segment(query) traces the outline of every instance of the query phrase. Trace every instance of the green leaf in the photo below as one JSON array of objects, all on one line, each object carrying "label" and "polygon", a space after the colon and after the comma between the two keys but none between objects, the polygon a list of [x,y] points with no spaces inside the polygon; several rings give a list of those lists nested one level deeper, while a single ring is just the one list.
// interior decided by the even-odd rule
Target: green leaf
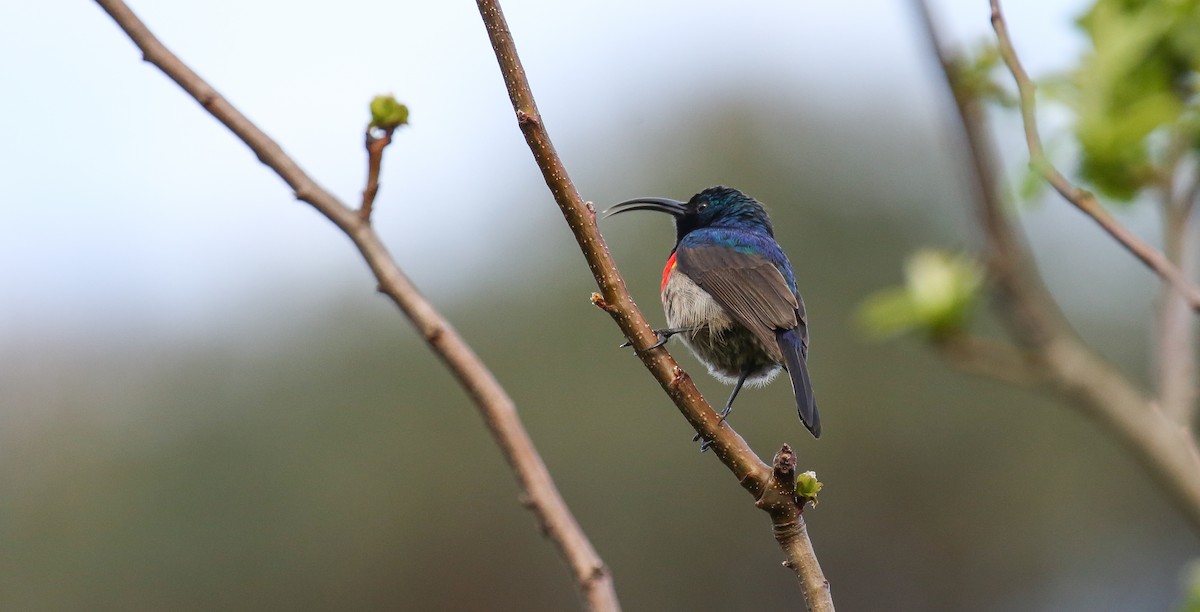
[{"label": "green leaf", "polygon": [[814,471],[807,471],[796,476],[796,483],[795,492],[797,496],[816,504],[816,499],[817,495],[823,487],[823,483],[818,480]]},{"label": "green leaf", "polygon": [[1113,199],[1129,201],[1150,184],[1164,149],[1161,138],[1156,142],[1152,135],[1166,131],[1186,135],[1195,133],[1184,128],[1189,102],[1195,95],[1194,76],[1200,68],[1200,35],[1195,24],[1200,23],[1200,0],[1151,1],[1147,0],[1098,0],[1078,22],[1094,47],[1084,58],[1074,76],[1077,121],[1074,129],[1081,147],[1080,173],[1103,194]]},{"label": "green leaf", "polygon": [[398,102],[391,94],[376,96],[369,105],[372,118],[369,127],[387,129],[392,129],[408,123],[409,112],[407,106]]},{"label": "green leaf", "polygon": [[967,256],[930,249],[922,249],[908,259],[905,266],[905,286],[880,291],[868,297],[859,308],[858,315],[859,322],[869,334],[878,337],[888,337],[911,331],[922,331],[934,338],[959,330],[964,326],[976,300],[983,280],[983,271],[975,261]]},{"label": "green leaf", "polygon": [[997,103],[1008,108],[1017,106],[1017,99],[1011,92],[1000,85],[996,78],[997,69],[1001,66],[1001,57],[995,43],[988,42],[982,45],[969,55],[956,61],[952,67],[953,85],[959,95]]},{"label": "green leaf", "polygon": [[918,327],[919,323],[914,307],[906,289],[902,288],[894,288],[880,291],[868,297],[859,308],[858,315],[859,322],[869,335],[882,339],[892,337]]}]

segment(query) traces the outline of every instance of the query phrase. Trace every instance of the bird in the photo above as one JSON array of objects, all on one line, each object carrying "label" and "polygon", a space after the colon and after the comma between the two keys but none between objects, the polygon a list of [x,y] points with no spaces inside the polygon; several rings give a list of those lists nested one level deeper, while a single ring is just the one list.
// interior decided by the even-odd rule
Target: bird
[{"label": "bird", "polygon": [[[761,386],[771,381],[782,370],[789,372],[799,418],[815,439],[821,436],[821,425],[807,366],[809,339],[806,313],[789,260],[775,238],[773,226],[762,203],[735,188],[716,186],[702,190],[685,202],[659,197],[641,197],[619,203],[605,211],[605,217],[637,210],[657,211],[673,216],[677,237],[662,273],[661,296],[668,328],[655,331],[659,347],[676,334],[717,380],[735,386],[719,416],[722,423],[728,417],[742,385]],[[700,451],[707,450],[712,440],[705,440]]]}]

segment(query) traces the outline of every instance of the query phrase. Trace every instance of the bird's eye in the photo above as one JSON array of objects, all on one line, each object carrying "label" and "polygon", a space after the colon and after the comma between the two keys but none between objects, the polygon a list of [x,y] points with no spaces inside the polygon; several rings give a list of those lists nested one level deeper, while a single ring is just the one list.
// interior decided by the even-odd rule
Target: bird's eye
[{"label": "bird's eye", "polygon": [[706,202],[702,202],[697,206],[698,211],[702,211],[706,209],[708,207],[708,203]]}]

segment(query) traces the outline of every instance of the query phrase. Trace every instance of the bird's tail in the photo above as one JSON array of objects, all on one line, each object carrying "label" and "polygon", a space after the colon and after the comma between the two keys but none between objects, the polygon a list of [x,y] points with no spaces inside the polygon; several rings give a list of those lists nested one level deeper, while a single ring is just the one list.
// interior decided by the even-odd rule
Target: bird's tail
[{"label": "bird's tail", "polygon": [[777,342],[784,356],[785,364],[791,378],[799,416],[805,426],[815,438],[819,438],[821,433],[821,425],[811,383],[806,365],[806,361],[798,331],[794,329],[776,331]]}]

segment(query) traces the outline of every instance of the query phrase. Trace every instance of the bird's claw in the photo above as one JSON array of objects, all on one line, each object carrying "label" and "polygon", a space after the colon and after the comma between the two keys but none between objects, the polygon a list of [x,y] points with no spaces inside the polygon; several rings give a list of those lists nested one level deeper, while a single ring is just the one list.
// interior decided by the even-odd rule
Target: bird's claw
[{"label": "bird's claw", "polygon": [[[658,339],[656,343],[644,349],[648,351],[663,346],[674,332],[673,330],[652,330]],[[628,340],[620,345],[619,348],[626,348],[632,346],[632,340]]]},{"label": "bird's claw", "polygon": [[[693,438],[693,442],[701,441],[700,452],[702,453],[706,452],[715,442],[715,438],[708,438],[698,432]],[[717,427],[721,427],[725,421],[730,411],[728,407],[721,412],[717,423]]]},{"label": "bird's claw", "polygon": [[649,350],[663,346],[670,339],[670,334],[665,332],[664,330],[653,330],[657,337],[658,341],[646,349]]}]

